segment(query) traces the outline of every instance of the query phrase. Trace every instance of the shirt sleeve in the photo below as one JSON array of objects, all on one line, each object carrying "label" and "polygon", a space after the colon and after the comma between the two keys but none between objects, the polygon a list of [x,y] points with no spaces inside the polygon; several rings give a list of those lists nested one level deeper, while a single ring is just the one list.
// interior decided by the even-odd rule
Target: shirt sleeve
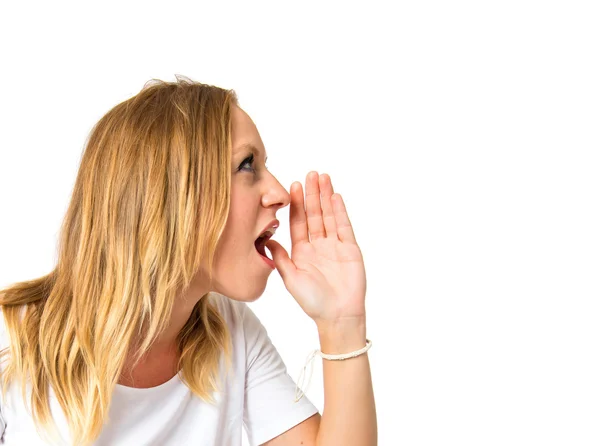
[{"label": "shirt sleeve", "polygon": [[319,411],[305,395],[295,403],[296,383],[287,372],[287,369],[280,355],[272,343],[265,328],[249,307],[244,303],[242,316],[246,348],[246,368],[243,422],[247,433],[250,446],[258,446],[280,435]]}]

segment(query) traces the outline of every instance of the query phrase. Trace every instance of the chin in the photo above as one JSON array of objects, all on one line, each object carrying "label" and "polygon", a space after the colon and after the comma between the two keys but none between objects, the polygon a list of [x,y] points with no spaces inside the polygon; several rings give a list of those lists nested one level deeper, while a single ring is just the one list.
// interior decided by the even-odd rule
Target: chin
[{"label": "chin", "polygon": [[251,297],[245,296],[242,297],[233,295],[229,295],[221,293],[218,294],[222,294],[231,299],[238,302],[250,303],[254,302],[259,299],[260,295],[255,297]]},{"label": "chin", "polygon": [[224,290],[218,289],[214,291],[217,293],[223,295],[233,300],[243,302],[253,302],[259,299],[264,293],[265,287],[262,287],[262,289],[257,290],[253,293],[248,293],[247,289],[242,291],[232,290],[222,289]]}]

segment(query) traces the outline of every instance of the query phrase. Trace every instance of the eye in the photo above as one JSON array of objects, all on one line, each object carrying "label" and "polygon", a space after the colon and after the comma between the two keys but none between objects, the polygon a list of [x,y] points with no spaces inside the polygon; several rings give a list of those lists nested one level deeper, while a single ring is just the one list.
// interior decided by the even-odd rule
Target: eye
[{"label": "eye", "polygon": [[249,163],[251,166],[254,161],[254,156],[252,153],[251,155],[244,159],[240,165],[238,170],[242,171],[244,170],[248,170],[254,172],[255,172],[255,170],[252,166],[250,169],[246,169],[242,167]]}]

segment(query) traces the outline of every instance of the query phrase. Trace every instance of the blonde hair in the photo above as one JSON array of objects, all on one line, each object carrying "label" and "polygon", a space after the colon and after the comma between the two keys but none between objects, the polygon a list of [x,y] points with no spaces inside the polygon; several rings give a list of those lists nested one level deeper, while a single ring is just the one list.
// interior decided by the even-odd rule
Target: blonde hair
[{"label": "blonde hair", "polygon": [[[216,247],[224,229],[230,204],[231,158],[231,108],[238,105],[236,92],[192,81],[184,76],[176,76],[177,82],[148,81],[137,95],[117,105],[102,117],[92,130],[82,157],[71,200],[59,234],[57,266],[49,274],[34,280],[17,283],[0,291],[0,303],[10,343],[0,354],[12,359],[1,374],[3,399],[12,380],[19,379],[25,401],[26,377],[30,376],[32,414],[38,433],[47,439],[43,428],[55,430],[49,406],[49,385],[65,414],[74,445],[89,445],[99,436],[106,421],[113,391],[122,371],[132,340],[138,336],[143,339],[135,357],[135,365],[168,325],[176,296],[187,290],[195,273],[205,267],[211,281]],[[178,336],[179,376],[195,395],[212,404],[211,392],[220,388],[219,362],[224,352],[229,372],[231,365],[231,338],[224,320],[208,293],[199,300]]]}]

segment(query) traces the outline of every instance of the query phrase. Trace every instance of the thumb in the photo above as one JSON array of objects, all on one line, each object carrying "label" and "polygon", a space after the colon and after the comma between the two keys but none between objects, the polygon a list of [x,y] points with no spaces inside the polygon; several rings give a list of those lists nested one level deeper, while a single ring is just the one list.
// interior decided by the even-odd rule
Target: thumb
[{"label": "thumb", "polygon": [[268,248],[272,255],[273,260],[278,271],[284,281],[294,273],[296,269],[296,266],[290,258],[285,248],[275,241],[270,239],[266,242],[265,246]]}]

